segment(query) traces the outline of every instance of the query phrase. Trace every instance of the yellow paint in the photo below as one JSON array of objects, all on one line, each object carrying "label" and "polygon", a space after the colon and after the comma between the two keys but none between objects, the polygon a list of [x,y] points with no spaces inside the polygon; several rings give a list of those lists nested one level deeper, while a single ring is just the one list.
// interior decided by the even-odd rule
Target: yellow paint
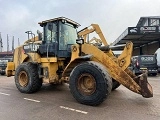
[{"label": "yellow paint", "polygon": [[8,62],[7,65],[6,70],[6,74],[8,77],[14,75],[14,72],[13,71],[15,70],[15,66],[14,62]]},{"label": "yellow paint", "polygon": [[127,42],[125,47],[123,51],[119,57],[118,58],[118,63],[120,67],[124,70],[127,68],[128,68],[129,64],[130,66],[132,54],[133,48],[133,43],[131,42]]},{"label": "yellow paint", "polygon": [[46,58],[40,58],[40,62],[57,62],[57,58],[55,57],[50,57]]},{"label": "yellow paint", "polygon": [[49,62],[42,62],[41,65],[44,69],[43,70],[43,74],[44,74],[43,78],[43,82],[48,83],[58,83],[59,81],[58,80],[59,78],[56,72],[57,72],[58,68],[58,64],[57,63]]}]

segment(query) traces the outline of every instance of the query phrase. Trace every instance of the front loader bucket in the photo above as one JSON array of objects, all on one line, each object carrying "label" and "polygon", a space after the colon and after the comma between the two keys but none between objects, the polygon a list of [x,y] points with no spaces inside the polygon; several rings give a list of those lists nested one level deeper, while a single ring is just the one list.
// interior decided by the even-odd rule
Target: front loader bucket
[{"label": "front loader bucket", "polygon": [[153,97],[153,93],[152,86],[148,83],[147,78],[147,73],[148,72],[144,73],[138,76],[134,79],[140,87],[141,89],[140,93],[143,97],[148,98]]}]

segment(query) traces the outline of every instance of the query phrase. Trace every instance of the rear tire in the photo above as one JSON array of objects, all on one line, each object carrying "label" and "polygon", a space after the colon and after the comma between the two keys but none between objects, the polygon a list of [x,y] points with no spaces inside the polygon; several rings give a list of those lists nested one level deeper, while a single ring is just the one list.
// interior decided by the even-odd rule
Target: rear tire
[{"label": "rear tire", "polygon": [[93,61],[88,61],[90,62],[85,62],[78,65],[72,70],[70,77],[69,84],[70,90],[74,98],[79,102],[83,104],[95,106],[96,105],[98,105],[104,101],[111,91],[112,87],[112,80],[107,71],[105,67],[101,64]]},{"label": "rear tire", "polygon": [[152,76],[157,76],[157,73],[152,73]]},{"label": "rear tire", "polygon": [[39,77],[38,72],[38,65],[30,62],[26,62],[21,64],[17,67],[15,74],[15,82],[16,86],[20,92],[25,93],[32,93],[36,92],[40,89],[42,85],[42,81]]}]

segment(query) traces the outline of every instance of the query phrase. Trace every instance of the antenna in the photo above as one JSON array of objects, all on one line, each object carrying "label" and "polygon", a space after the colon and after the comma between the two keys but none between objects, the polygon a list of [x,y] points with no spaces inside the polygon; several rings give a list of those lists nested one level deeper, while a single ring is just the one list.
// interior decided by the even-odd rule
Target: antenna
[{"label": "antenna", "polygon": [[7,54],[9,51],[9,37],[7,33]]},{"label": "antenna", "polygon": [[14,50],[14,37],[13,35],[12,42],[12,53]]},{"label": "antenna", "polygon": [[2,52],[3,46],[2,38],[1,35],[1,31],[0,34],[0,52]]}]

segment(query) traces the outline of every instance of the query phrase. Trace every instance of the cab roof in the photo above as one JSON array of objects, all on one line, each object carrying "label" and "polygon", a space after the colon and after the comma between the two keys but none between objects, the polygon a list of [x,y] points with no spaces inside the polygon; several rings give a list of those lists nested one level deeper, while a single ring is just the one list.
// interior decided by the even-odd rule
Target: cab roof
[{"label": "cab roof", "polygon": [[59,18],[55,18],[43,21],[38,23],[39,24],[41,25],[39,26],[43,26],[43,24],[45,24],[49,22],[52,22],[61,20],[65,20],[70,23],[77,26],[78,28],[80,25],[80,24],[72,20],[65,17],[57,17]]}]

